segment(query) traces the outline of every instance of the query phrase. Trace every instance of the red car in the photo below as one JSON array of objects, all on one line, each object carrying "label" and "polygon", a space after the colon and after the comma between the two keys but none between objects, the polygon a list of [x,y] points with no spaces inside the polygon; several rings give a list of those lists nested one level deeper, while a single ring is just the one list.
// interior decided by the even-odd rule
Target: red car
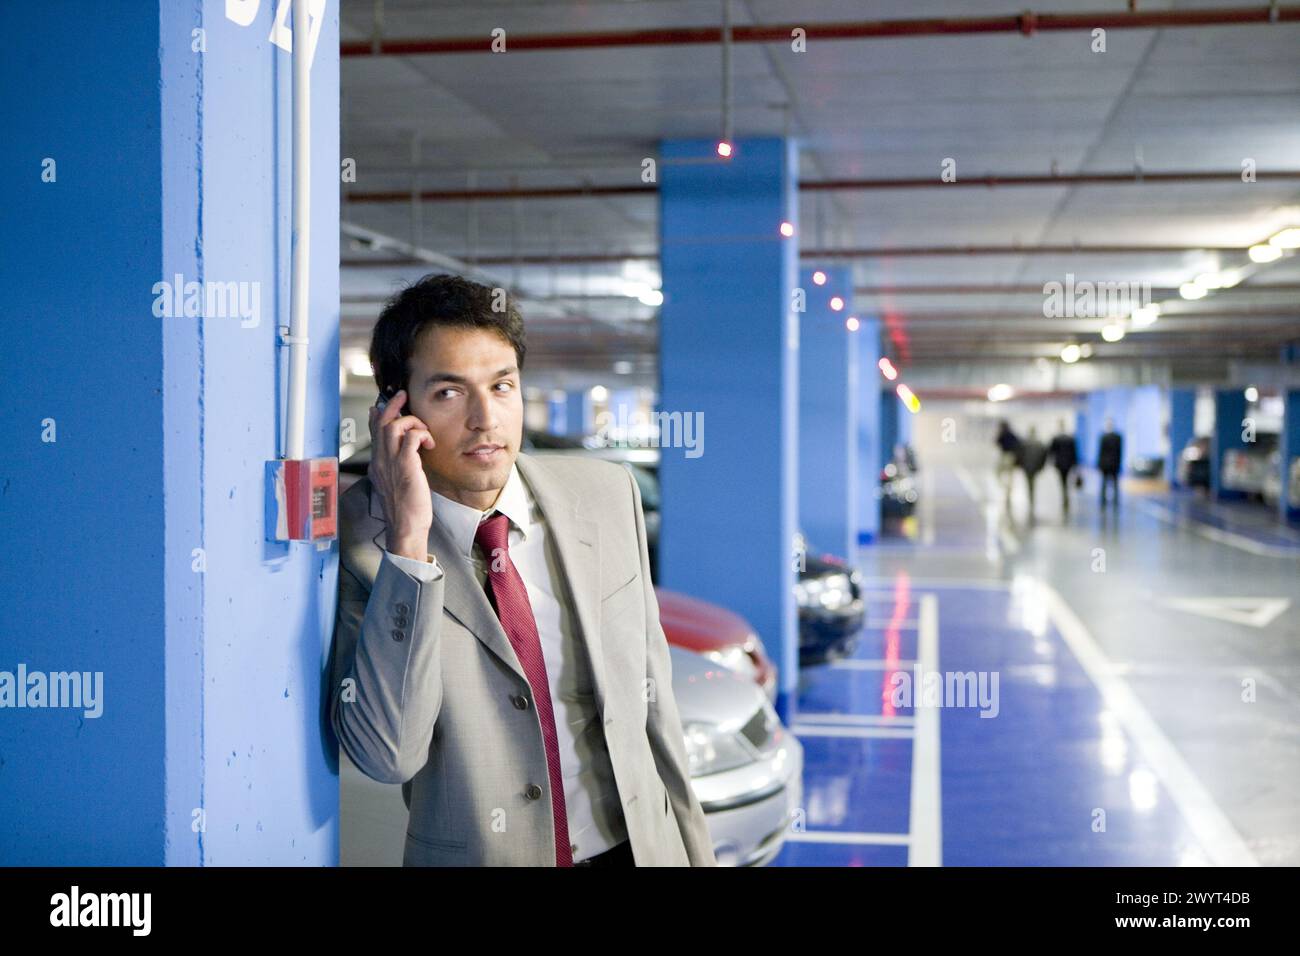
[{"label": "red car", "polygon": [[720,606],[656,586],[661,624],[669,644],[703,655],[719,665],[752,677],[772,700],[776,695],[777,672],[756,632],[744,618]]}]

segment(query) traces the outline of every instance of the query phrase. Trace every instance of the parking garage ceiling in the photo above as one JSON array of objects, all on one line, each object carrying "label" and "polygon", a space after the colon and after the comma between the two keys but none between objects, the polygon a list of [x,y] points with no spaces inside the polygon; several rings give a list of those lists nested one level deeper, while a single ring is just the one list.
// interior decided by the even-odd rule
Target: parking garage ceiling
[{"label": "parking garage ceiling", "polygon": [[[732,0],[732,100],[735,137],[790,134],[801,142],[799,243],[804,263],[851,262],[857,311],[883,317],[888,350],[902,364],[931,372],[958,363],[1055,359],[1066,341],[1092,344],[1094,363],[1145,363],[1184,377],[1222,375],[1229,360],[1269,362],[1300,335],[1300,255],[1254,265],[1245,250],[1300,222],[1300,5],[1282,5],[1270,24],[1267,3],[1046,0],[1027,17],[1002,0],[917,0],[870,3]],[[637,288],[658,288],[656,191],[641,182],[642,162],[663,138],[720,137],[722,126],[721,2],[430,2],[426,0],[343,0],[342,155],[356,161],[356,182],[343,185],[343,347],[364,347],[380,302],[401,281],[443,266],[514,287],[524,298],[532,367],[602,375],[614,367],[652,384],[656,362],[655,308],[636,297]],[[1146,283],[1164,308],[1158,322],[1115,343],[1101,340],[1102,318],[1044,317],[1047,282]],[[1241,283],[1191,302],[1177,291],[1196,276],[1244,267]],[[796,55],[785,42],[754,42],[753,27],[807,27],[808,52]],[[1088,28],[1054,29],[1050,18],[1077,12],[1108,18],[1103,53]],[[459,38],[481,41],[482,52],[432,52]],[[486,39],[499,27],[516,50],[489,53]],[[819,39],[827,24],[857,26],[851,39]],[[1161,24],[1132,29],[1130,5]],[[942,181],[945,160],[955,160],[956,182]],[[539,50],[521,49],[527,37],[546,37]],[[948,28],[915,22],[948,17]],[[1252,25],[1221,22],[1263,15]]]}]

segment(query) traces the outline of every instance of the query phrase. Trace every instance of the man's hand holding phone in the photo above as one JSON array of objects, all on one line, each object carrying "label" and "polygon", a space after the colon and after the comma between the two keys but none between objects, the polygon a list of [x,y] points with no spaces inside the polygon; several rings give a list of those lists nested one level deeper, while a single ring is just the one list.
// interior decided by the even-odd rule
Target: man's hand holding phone
[{"label": "man's hand holding phone", "polygon": [[405,390],[398,390],[385,405],[378,402],[370,410],[370,430],[372,438],[372,453],[368,473],[371,483],[380,495],[388,525],[386,533],[386,549],[392,553],[421,561],[427,560],[429,535],[433,517],[430,490],[419,453],[421,446],[434,449],[435,443],[425,424],[415,415],[399,413],[408,396]]}]

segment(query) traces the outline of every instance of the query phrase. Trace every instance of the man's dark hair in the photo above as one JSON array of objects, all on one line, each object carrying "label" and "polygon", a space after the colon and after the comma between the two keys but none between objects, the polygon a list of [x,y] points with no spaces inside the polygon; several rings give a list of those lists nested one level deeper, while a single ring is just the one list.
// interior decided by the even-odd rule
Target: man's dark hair
[{"label": "man's dark hair", "polygon": [[523,369],[526,349],[523,319],[514,302],[503,289],[496,289],[458,276],[447,274],[429,274],[399,292],[388,300],[380,314],[372,334],[369,356],[379,390],[385,397],[407,388],[410,371],[409,360],[417,338],[424,329],[431,326],[488,329],[497,333],[515,349],[519,370]]}]

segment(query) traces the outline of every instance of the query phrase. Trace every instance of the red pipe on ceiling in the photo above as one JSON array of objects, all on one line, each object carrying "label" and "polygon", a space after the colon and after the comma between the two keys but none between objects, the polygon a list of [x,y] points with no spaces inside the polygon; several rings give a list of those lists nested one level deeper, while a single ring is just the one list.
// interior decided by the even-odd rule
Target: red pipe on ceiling
[{"label": "red pipe on ceiling", "polygon": [[[808,41],[867,39],[1009,33],[1031,36],[1035,33],[1101,29],[1148,29],[1221,26],[1300,21],[1300,6],[1276,7],[1264,5],[1253,7],[1153,11],[1053,13],[1027,12],[984,17],[877,20],[822,23],[812,22],[765,25],[731,25],[731,43],[787,43],[796,29],[805,31]],[[722,41],[722,27],[702,27],[538,34],[506,37],[508,51],[716,44]],[[469,53],[492,53],[493,37],[486,35],[469,37],[383,38],[340,42],[341,57],[363,56]]]},{"label": "red pipe on ceiling", "polygon": [[[987,175],[946,182],[934,177],[922,178],[889,178],[801,181],[797,188],[803,192],[969,187],[1101,185],[1128,185],[1181,183],[1210,181],[1241,182],[1241,170],[1232,171],[1122,172],[1032,175]],[[455,202],[493,200],[579,198],[622,195],[657,194],[656,185],[626,184],[620,185],[451,190],[396,190],[346,193],[344,199],[351,203],[408,203],[417,195],[421,202]],[[1259,171],[1257,181],[1300,180],[1300,170]]]}]

